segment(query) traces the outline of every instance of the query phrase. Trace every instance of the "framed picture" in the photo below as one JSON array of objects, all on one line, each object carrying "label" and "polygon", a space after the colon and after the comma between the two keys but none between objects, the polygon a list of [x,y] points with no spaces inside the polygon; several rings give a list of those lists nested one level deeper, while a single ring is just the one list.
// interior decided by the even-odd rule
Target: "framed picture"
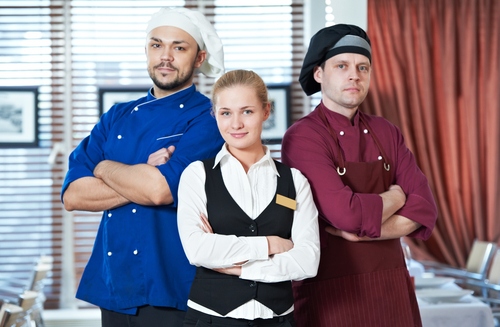
[{"label": "framed picture", "polygon": [[38,146],[38,87],[0,87],[0,147],[5,148],[9,148],[34,147]]},{"label": "framed picture", "polygon": [[264,123],[262,134],[262,139],[267,143],[280,143],[286,130],[289,126],[289,114],[290,90],[290,85],[268,85],[269,97],[272,109],[270,117]]},{"label": "framed picture", "polygon": [[99,93],[100,115],[108,111],[114,104],[118,103],[131,101],[146,96],[148,91],[149,91],[149,87],[139,87],[129,88],[125,87],[119,88],[100,88]]}]

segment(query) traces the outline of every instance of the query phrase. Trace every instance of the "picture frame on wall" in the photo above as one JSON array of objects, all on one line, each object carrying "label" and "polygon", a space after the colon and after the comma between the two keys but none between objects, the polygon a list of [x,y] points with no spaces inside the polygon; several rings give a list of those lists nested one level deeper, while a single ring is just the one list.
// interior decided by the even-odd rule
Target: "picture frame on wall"
[{"label": "picture frame on wall", "polygon": [[38,131],[38,114],[39,109],[38,100],[38,87],[34,86],[28,86],[24,87],[0,87],[0,148],[14,148],[37,147],[39,142]]},{"label": "picture frame on wall", "polygon": [[269,95],[269,99],[271,103],[271,115],[264,123],[262,134],[262,140],[266,143],[272,144],[275,143],[281,143],[284,134],[289,126],[290,122],[289,108],[290,106],[290,84],[274,84],[272,85],[267,85]]},{"label": "picture frame on wall", "polygon": [[138,99],[147,95],[150,87],[147,86],[143,87],[125,87],[99,88],[99,106],[100,116],[104,113],[108,111],[114,104],[118,103],[127,102]]}]

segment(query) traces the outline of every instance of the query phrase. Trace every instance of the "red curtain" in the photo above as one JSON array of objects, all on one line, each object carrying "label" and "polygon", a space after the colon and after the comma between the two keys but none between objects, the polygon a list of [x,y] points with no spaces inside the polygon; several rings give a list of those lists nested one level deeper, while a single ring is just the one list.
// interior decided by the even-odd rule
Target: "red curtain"
[{"label": "red curtain", "polygon": [[428,178],[439,209],[438,223],[429,241],[408,240],[417,259],[435,260],[463,267],[474,239],[499,242],[500,232],[500,197],[499,193],[500,167],[500,0],[368,0],[368,33],[372,42],[373,70],[370,93],[361,109],[366,112],[384,116],[401,128],[408,145],[415,155],[420,166]]}]

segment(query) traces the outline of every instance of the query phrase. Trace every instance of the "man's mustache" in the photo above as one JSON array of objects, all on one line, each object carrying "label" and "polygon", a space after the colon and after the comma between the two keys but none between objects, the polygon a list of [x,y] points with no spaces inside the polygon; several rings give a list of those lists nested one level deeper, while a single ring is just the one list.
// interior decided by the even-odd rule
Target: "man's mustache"
[{"label": "man's mustache", "polygon": [[166,68],[164,67],[176,70],[178,69],[175,67],[170,63],[163,62],[158,65],[154,66],[155,69],[160,68]]}]

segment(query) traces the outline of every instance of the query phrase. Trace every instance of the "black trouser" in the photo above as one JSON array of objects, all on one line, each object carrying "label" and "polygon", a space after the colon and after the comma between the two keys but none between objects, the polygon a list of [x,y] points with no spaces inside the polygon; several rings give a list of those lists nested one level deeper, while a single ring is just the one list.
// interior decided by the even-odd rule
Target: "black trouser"
[{"label": "black trouser", "polygon": [[186,312],[178,310],[173,308],[163,307],[145,306],[138,308],[136,315],[131,315],[114,312],[101,308],[101,319],[102,327],[182,327]]},{"label": "black trouser", "polygon": [[269,319],[258,319],[252,320],[217,317],[213,316],[188,308],[184,325],[184,327],[203,327],[207,326],[216,327],[243,326],[249,326],[258,327],[262,326],[269,327],[295,327],[295,322],[293,316],[293,312],[284,316],[276,317]]}]

